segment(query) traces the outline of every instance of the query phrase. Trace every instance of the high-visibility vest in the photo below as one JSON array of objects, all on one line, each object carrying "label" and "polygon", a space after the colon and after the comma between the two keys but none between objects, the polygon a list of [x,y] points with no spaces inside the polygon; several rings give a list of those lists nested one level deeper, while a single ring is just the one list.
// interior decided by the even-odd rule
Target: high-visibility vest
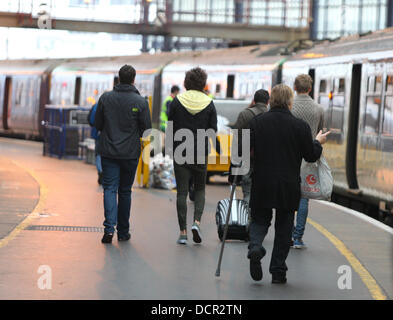
[{"label": "high-visibility vest", "polygon": [[161,119],[160,129],[164,132],[165,132],[167,125],[168,118],[167,107],[168,102],[171,102],[175,99],[171,96],[168,96],[164,101],[161,108],[160,121]]}]

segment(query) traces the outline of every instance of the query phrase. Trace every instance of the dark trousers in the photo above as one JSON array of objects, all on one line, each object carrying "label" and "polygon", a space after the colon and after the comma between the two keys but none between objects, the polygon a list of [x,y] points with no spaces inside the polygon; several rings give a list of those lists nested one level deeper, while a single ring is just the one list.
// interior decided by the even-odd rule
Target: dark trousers
[{"label": "dark trousers", "polygon": [[177,202],[176,202],[179,226],[181,231],[187,230],[187,197],[189,189],[190,179],[192,178],[194,185],[195,195],[194,208],[194,220],[200,221],[203,213],[205,202],[205,190],[207,169],[207,165],[188,164],[180,165],[174,163],[174,169],[177,187]]},{"label": "dark trousers", "polygon": [[104,201],[105,219],[104,223],[105,229],[105,233],[114,233],[117,224],[117,228],[118,234],[122,236],[127,235],[129,231],[129,223],[131,203],[131,190],[134,180],[136,171],[138,164],[138,160],[134,159],[111,159],[102,157],[103,180],[104,196]]},{"label": "dark trousers", "polygon": [[[292,235],[294,216],[294,211],[283,209],[276,209],[275,232],[274,245],[269,269],[270,273],[278,273],[285,274],[288,269],[285,262],[289,252]],[[270,226],[273,214],[272,209],[262,209],[256,212],[252,210],[251,216],[249,249],[263,247],[262,244]]]}]

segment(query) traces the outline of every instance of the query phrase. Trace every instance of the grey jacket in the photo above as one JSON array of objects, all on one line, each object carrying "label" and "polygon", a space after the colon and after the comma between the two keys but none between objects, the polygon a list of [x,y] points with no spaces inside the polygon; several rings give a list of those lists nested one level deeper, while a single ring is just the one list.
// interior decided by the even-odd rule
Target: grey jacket
[{"label": "grey jacket", "polygon": [[239,131],[237,137],[235,134],[234,138],[233,143],[237,143],[238,147],[238,152],[240,156],[242,153],[242,129],[250,129],[250,123],[252,119],[258,115],[265,113],[268,111],[267,105],[260,103],[256,103],[254,106],[246,108],[240,113],[236,122],[234,126],[234,129],[238,129]]},{"label": "grey jacket", "polygon": [[97,130],[101,131],[98,147],[98,152],[101,156],[114,159],[138,159],[141,152],[141,146],[140,139],[143,135],[144,131],[151,128],[151,121],[148,103],[139,93],[133,85],[119,84],[115,86],[113,91],[107,92],[100,97],[95,117],[95,126]]},{"label": "grey jacket", "polygon": [[240,113],[236,122],[234,126],[235,129],[249,129],[250,127],[250,121],[256,116],[260,114],[264,113],[268,111],[267,105],[261,103],[257,103],[252,107],[250,107],[245,109]]},{"label": "grey jacket", "polygon": [[317,103],[307,94],[300,94],[295,97],[292,110],[292,114],[297,118],[301,119],[308,123],[311,129],[313,140],[317,136],[318,132],[323,129],[324,115],[323,108]]}]

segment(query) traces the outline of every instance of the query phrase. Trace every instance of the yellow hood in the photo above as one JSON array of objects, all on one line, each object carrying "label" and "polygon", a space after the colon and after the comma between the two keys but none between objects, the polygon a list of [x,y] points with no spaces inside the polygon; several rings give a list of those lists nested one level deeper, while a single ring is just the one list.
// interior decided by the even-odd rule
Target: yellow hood
[{"label": "yellow hood", "polygon": [[181,104],[185,107],[187,111],[193,115],[194,115],[202,111],[211,103],[212,99],[202,92],[194,90],[189,90],[181,94],[177,95],[177,97]]}]

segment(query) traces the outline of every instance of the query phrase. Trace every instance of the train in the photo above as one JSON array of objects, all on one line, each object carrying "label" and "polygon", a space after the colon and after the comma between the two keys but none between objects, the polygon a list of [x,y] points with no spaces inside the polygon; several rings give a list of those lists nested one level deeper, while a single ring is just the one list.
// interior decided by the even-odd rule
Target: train
[{"label": "train", "polygon": [[50,104],[88,107],[94,104],[102,93],[111,89],[118,81],[118,69],[126,63],[134,66],[137,72],[135,85],[143,96],[148,97],[152,103],[152,119],[154,127],[159,128],[161,104],[173,85],[182,86],[185,72],[196,65],[208,71],[208,89],[217,103],[217,111],[231,123],[235,121],[239,112],[249,104],[255,91],[262,88],[270,91],[275,84],[284,83],[292,87],[296,76],[303,73],[309,74],[314,80],[311,95],[324,109],[325,129],[332,131],[324,150],[324,155],[332,169],[335,183],[332,201],[363,212],[393,226],[393,28],[371,33],[345,37],[331,41],[287,43],[257,45],[235,48],[202,51],[143,54],[135,56],[37,60],[14,60],[0,61],[0,134],[42,139],[43,131],[42,123],[45,106]]}]

